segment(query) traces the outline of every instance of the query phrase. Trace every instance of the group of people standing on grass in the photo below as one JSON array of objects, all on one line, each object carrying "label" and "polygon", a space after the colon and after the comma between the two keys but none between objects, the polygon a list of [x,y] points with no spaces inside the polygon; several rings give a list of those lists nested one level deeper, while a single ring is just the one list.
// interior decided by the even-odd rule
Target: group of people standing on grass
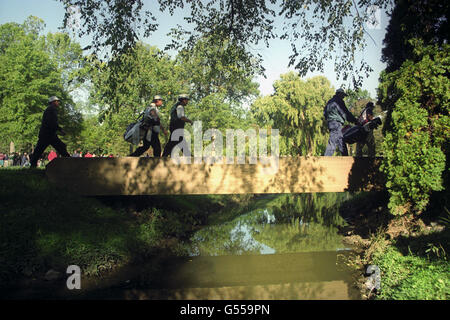
[{"label": "group of people standing on grass", "polygon": [[[152,146],[154,157],[161,157],[161,151],[164,158],[170,156],[173,149],[177,144],[183,141],[182,130],[177,132],[177,138],[172,139],[173,133],[178,129],[184,129],[186,123],[193,123],[190,119],[186,117],[185,108],[189,101],[189,96],[185,94],[180,94],[177,101],[170,110],[170,120],[169,127],[170,135],[167,143],[162,153],[159,135],[161,129],[166,136],[168,133],[165,127],[161,122],[159,108],[163,106],[163,101],[162,97],[158,95],[154,96],[152,103],[144,110],[142,119],[140,123],[140,129],[144,131],[143,140],[143,145],[139,147],[133,152],[129,156],[139,157]],[[370,101],[364,109],[359,118],[354,117],[345,105],[344,99],[347,95],[343,89],[338,89],[335,94],[328,102],[324,109],[324,114],[330,134],[329,140],[325,152],[324,156],[332,156],[335,152],[337,148],[343,156],[347,156],[348,152],[347,147],[343,139],[343,134],[342,129],[345,122],[350,122],[360,125],[373,119],[373,112],[374,104]],[[70,157],[65,144],[61,140],[58,135],[65,135],[64,131],[58,124],[57,110],[61,102],[58,97],[53,96],[48,99],[48,106],[43,114],[42,122],[39,133],[39,139],[29,160],[31,168],[36,167],[39,159],[46,148],[50,145],[54,147],[61,157]],[[369,150],[369,156],[375,156],[375,147],[373,135],[371,131],[365,140],[357,144],[357,152],[356,156],[362,156],[362,147],[367,143]],[[79,155],[74,154],[75,157]]]},{"label": "group of people standing on grass", "polygon": [[4,167],[17,166],[26,167],[30,165],[30,160],[29,155],[26,151],[22,153],[16,152],[9,154],[0,152],[0,167]]}]

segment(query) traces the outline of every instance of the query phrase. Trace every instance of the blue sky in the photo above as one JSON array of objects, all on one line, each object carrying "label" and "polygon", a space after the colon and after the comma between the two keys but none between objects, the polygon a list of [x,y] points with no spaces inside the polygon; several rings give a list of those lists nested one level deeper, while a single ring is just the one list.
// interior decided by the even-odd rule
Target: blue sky
[{"label": "blue sky", "polygon": [[[57,32],[59,27],[61,27],[64,15],[64,10],[61,2],[53,0],[0,0],[0,24],[8,22],[16,22],[21,23],[30,15],[36,16],[44,20],[46,24],[46,28],[45,32]],[[272,83],[279,78],[280,75],[294,69],[288,67],[288,58],[291,53],[291,50],[289,42],[277,39],[270,42],[269,49],[262,44],[253,49],[261,54],[264,60],[263,65],[266,70],[266,79],[259,77],[255,80],[260,84],[260,90],[263,95],[272,94]],[[363,82],[363,89],[367,89],[375,99],[375,90],[378,85],[378,75],[386,67],[380,60],[382,47],[382,43],[385,33],[385,29],[389,21],[387,16],[382,14],[380,18],[381,28],[368,30],[375,43],[370,38],[367,42],[367,46],[362,54],[374,70],[367,79]],[[161,50],[170,40],[166,35],[170,28],[174,27],[178,24],[183,24],[183,12],[179,9],[172,18],[169,14],[165,14],[163,19],[159,19],[160,27],[149,39],[143,39],[144,42],[158,46]],[[341,79],[337,81],[332,63],[325,63],[325,69],[323,73],[307,74],[306,78],[320,74],[326,76],[336,88],[342,85],[350,86],[350,82],[345,82]],[[87,44],[89,40],[88,38],[77,40],[83,45]],[[158,12],[157,17],[162,17]]]}]

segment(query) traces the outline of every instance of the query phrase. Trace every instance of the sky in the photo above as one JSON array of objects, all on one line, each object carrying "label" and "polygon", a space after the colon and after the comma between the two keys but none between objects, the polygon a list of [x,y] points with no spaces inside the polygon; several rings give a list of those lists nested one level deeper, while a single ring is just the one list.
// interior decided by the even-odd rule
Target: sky
[{"label": "sky", "polygon": [[[64,13],[64,9],[61,1],[51,0],[0,0],[0,24],[11,22],[23,23],[26,18],[31,15],[37,16],[45,21],[46,25],[45,33],[50,32],[58,32],[62,24]],[[261,95],[267,95],[273,93],[273,89],[272,85],[274,81],[279,79],[281,74],[291,71],[295,71],[293,67],[288,68],[289,58],[291,51],[289,41],[277,39],[270,41],[268,49],[264,44],[259,45],[253,49],[263,56],[263,66],[266,70],[266,78],[260,76],[254,80],[259,83]],[[362,54],[374,71],[364,80],[362,88],[368,90],[372,98],[376,98],[376,89],[378,85],[378,81],[379,73],[386,67],[381,61],[382,40],[384,39],[386,26],[388,25],[389,19],[383,12],[379,17],[380,25],[375,28],[366,28],[373,39],[368,38],[367,45]],[[158,30],[151,35],[151,38],[141,39],[146,43],[156,46],[162,50],[170,40],[166,35],[170,29],[178,24],[183,24],[183,11],[179,10],[172,17],[166,13],[163,17],[158,13],[156,13],[160,25]],[[317,75],[325,75],[336,89],[341,86],[350,87],[350,83],[336,78],[332,62],[327,62],[323,73],[316,72],[307,74],[305,78]],[[89,42],[89,38],[85,38],[76,40],[84,46]],[[150,0],[148,0],[145,9],[149,8]],[[282,21],[278,21],[275,27],[279,27]]]}]

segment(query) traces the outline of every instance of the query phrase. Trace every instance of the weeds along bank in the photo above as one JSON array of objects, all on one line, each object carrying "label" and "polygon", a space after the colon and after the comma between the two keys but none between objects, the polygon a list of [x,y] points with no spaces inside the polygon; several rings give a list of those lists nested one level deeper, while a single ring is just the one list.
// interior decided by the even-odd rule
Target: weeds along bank
[{"label": "weeds along bank", "polygon": [[382,288],[376,298],[378,299],[401,300],[448,300],[450,297],[450,267],[447,254],[448,250],[448,244],[450,239],[448,230],[442,234],[437,231],[423,231],[414,236],[403,236],[393,241],[388,241],[382,237],[376,235],[371,246],[370,260],[382,270],[381,277]]},{"label": "weeds along bank", "polygon": [[350,262],[353,267],[360,270],[360,275],[364,274],[370,264],[376,266],[380,269],[380,290],[368,290],[373,287],[368,274],[356,280],[358,286],[361,290],[362,297],[367,299],[404,300],[448,300],[450,296],[450,267],[449,258],[450,232],[449,228],[450,214],[446,205],[448,195],[443,192],[432,197],[432,204],[428,211],[419,216],[408,215],[400,216],[394,216],[389,213],[386,206],[387,195],[380,194],[376,195],[368,194],[352,199],[340,211],[351,211],[348,218],[349,224],[344,230],[348,240],[362,249]]},{"label": "weeds along bank", "polygon": [[1,169],[0,174],[0,252],[0,283],[4,285],[22,277],[42,277],[49,269],[66,270],[67,266],[74,264],[80,266],[86,276],[93,276],[129,263],[137,263],[151,255],[160,254],[174,255],[183,253],[184,248],[179,240],[186,239],[203,224],[207,222],[208,213],[247,202],[248,196],[225,198],[220,196],[172,197],[132,198],[110,198],[104,199],[80,197],[65,191],[63,186],[55,186],[48,183],[43,170],[13,169]]}]

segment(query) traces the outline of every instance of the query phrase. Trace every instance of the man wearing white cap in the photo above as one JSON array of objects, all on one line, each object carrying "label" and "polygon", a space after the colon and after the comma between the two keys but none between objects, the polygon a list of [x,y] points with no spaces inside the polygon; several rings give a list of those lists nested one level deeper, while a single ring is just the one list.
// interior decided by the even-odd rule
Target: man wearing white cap
[{"label": "man wearing white cap", "polygon": [[67,150],[65,143],[58,138],[57,134],[66,135],[62,128],[58,125],[57,110],[60,104],[60,100],[57,96],[53,96],[48,99],[49,105],[43,113],[42,122],[39,133],[39,137],[38,141],[30,158],[31,168],[36,168],[38,160],[42,154],[49,145],[53,146],[60,155],[64,157],[71,157]]},{"label": "man wearing white cap", "polygon": [[189,96],[185,94],[180,94],[178,97],[178,101],[172,108],[170,114],[170,135],[169,140],[164,148],[163,157],[168,157],[171,153],[174,147],[178,144],[183,141],[184,137],[183,135],[179,136],[178,141],[172,140],[172,136],[175,131],[179,129],[184,129],[185,123],[190,123],[192,126],[193,122],[186,117],[184,107],[188,104],[189,100]]},{"label": "man wearing white cap", "polygon": [[334,96],[330,99],[324,109],[324,115],[327,122],[330,133],[328,144],[325,151],[325,156],[332,156],[337,148],[338,148],[342,156],[348,156],[348,152],[347,147],[343,140],[342,125],[347,121],[357,124],[357,120],[350,112],[347,108],[343,99],[347,96],[344,90],[340,88],[336,92]]},{"label": "man wearing white cap", "polygon": [[143,142],[143,146],[139,147],[132,153],[129,155],[132,156],[138,157],[140,156],[151,147],[153,148],[153,157],[161,157],[161,146],[159,136],[160,129],[162,129],[165,135],[167,136],[167,131],[161,123],[159,115],[158,107],[161,107],[163,104],[163,100],[161,96],[155,95],[153,100],[149,107],[146,108],[144,112],[143,126],[146,131],[144,135]]}]

